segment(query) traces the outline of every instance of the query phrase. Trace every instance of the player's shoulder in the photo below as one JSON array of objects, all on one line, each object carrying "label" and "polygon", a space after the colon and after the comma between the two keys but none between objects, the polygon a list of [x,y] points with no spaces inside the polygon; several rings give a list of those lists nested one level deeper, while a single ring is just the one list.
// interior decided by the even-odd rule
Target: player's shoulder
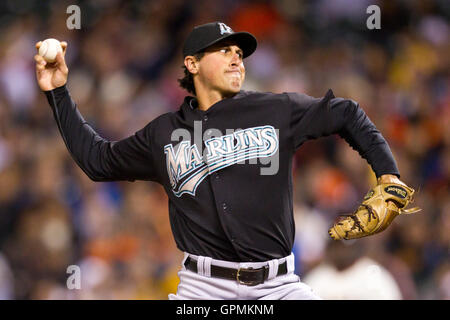
[{"label": "player's shoulder", "polygon": [[174,112],[166,112],[156,117],[152,120],[147,123],[143,129],[144,130],[151,133],[152,134],[163,128],[167,127],[167,124],[171,121]]},{"label": "player's shoulder", "polygon": [[276,93],[265,91],[244,90],[242,90],[238,93],[237,97],[240,98],[254,98],[258,99],[265,98],[280,98],[284,96],[286,94],[282,93]]},{"label": "player's shoulder", "polygon": [[246,99],[255,101],[260,102],[265,102],[265,101],[273,103],[274,102],[287,102],[288,98],[286,94],[284,93],[263,92],[259,91],[246,90],[242,90],[237,94],[236,99]]},{"label": "player's shoulder", "polygon": [[313,105],[328,105],[329,102],[336,99],[332,90],[333,89],[328,89],[325,95],[319,97],[311,96],[305,93],[295,92],[286,92],[286,95],[293,106],[303,108],[307,108]]}]

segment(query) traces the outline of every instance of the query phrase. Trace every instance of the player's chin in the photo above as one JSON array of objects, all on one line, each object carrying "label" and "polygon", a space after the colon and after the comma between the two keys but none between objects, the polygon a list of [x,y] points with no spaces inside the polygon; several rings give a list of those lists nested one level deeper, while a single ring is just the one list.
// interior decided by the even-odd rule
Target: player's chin
[{"label": "player's chin", "polygon": [[229,86],[229,90],[233,93],[238,93],[241,89],[242,85],[242,81],[238,80],[234,80],[230,82]]}]

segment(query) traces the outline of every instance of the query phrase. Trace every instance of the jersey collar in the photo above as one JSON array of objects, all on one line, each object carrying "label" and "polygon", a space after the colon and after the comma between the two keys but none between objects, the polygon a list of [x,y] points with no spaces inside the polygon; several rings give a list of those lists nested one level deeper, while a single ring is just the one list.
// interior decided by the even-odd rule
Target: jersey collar
[{"label": "jersey collar", "polygon": [[[184,101],[183,105],[187,105],[191,110],[196,110],[198,107],[198,102],[196,98],[197,97],[190,96],[186,96],[184,100]],[[236,99],[242,97],[245,93],[245,91],[244,90],[240,90],[240,92],[239,92],[232,97],[227,99]],[[222,99],[221,101],[223,101]]]}]

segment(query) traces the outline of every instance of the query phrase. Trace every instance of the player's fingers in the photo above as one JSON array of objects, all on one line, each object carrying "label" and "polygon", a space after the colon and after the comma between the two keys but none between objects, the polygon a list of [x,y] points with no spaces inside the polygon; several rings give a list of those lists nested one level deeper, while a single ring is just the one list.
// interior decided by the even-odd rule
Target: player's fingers
[{"label": "player's fingers", "polygon": [[46,63],[45,59],[41,56],[37,54],[34,57],[34,58],[36,62],[36,67],[43,68],[41,69],[45,68]]},{"label": "player's fingers", "polygon": [[65,55],[67,47],[67,42],[63,41],[61,42],[60,43],[63,51],[63,55]]},{"label": "player's fingers", "polygon": [[40,41],[36,43],[35,46],[37,50],[38,52],[41,45],[42,45],[42,41]]},{"label": "player's fingers", "polygon": [[35,55],[34,58],[36,62],[36,72],[38,76],[44,71],[46,66],[46,62],[43,58],[43,57],[39,55]]}]

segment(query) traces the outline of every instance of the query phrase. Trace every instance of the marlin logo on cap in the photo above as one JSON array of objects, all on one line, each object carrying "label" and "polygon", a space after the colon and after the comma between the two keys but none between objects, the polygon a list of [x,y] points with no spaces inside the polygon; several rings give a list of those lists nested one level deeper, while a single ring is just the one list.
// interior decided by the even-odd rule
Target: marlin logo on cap
[{"label": "marlin logo on cap", "polygon": [[257,46],[257,40],[253,35],[247,32],[235,32],[226,24],[222,22],[216,21],[194,27],[190,34],[188,36],[183,47],[183,57],[196,54],[217,43],[226,39],[228,39],[236,43],[243,51],[243,58],[246,58],[254,52]]},{"label": "marlin logo on cap", "polygon": [[223,34],[227,33],[228,34],[233,33],[233,30],[228,26],[224,23],[220,22],[218,23],[220,28],[220,33]]}]

